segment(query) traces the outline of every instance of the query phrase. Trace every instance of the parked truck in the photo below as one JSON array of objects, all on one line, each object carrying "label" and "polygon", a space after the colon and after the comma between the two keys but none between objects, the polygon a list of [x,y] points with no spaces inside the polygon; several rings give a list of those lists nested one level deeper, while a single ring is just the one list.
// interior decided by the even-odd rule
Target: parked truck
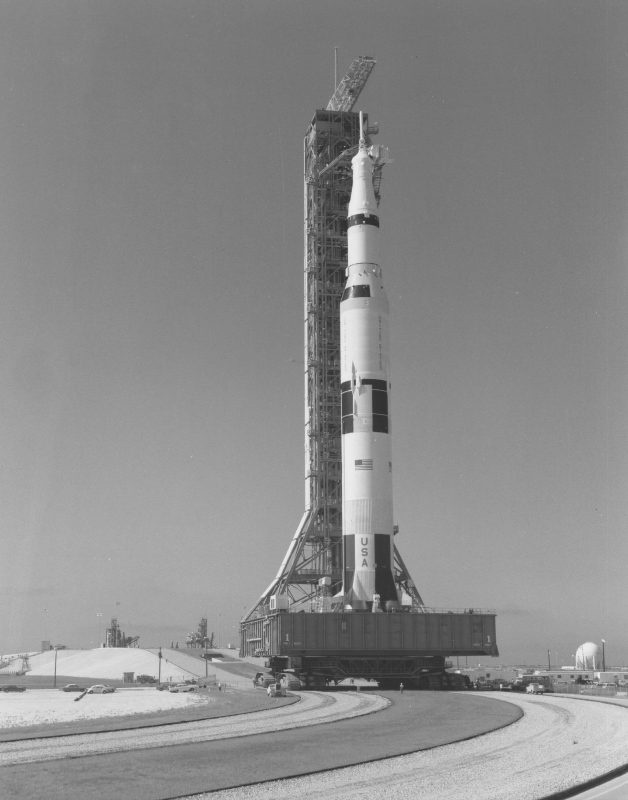
[{"label": "parked truck", "polygon": [[157,679],[153,676],[149,675],[137,675],[136,682],[143,684],[148,684],[152,685],[157,683]]}]

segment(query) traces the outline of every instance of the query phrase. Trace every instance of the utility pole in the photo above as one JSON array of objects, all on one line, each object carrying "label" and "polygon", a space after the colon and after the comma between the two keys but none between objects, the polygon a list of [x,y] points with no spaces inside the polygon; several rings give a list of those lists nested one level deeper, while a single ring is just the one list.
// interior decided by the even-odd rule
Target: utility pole
[{"label": "utility pole", "polygon": [[57,656],[58,648],[55,644],[55,650],[54,671],[54,688],[56,688],[57,678]]},{"label": "utility pole", "polygon": [[162,654],[162,649],[160,645],[158,653],[159,662],[158,685],[162,684],[161,683],[161,674]]},{"label": "utility pole", "polygon": [[605,641],[606,640],[602,639],[603,651],[603,669],[604,673],[606,671],[605,654]]}]

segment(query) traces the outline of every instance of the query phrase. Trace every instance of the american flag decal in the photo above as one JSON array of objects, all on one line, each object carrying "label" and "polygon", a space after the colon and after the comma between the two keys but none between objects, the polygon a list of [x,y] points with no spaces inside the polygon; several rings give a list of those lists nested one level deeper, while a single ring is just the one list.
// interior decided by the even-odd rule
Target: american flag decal
[{"label": "american flag decal", "polygon": [[373,470],[373,459],[360,459],[355,461],[355,470]]}]

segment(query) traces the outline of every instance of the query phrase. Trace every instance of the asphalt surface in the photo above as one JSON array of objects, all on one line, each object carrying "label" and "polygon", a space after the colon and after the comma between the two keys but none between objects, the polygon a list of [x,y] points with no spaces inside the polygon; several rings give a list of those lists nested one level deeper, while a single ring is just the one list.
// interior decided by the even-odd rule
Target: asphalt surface
[{"label": "asphalt surface", "polygon": [[504,701],[446,692],[407,692],[401,695],[397,692],[377,692],[393,701],[389,707],[375,714],[328,724],[232,739],[11,766],[0,769],[0,796],[34,800],[118,800],[125,798],[136,800],[159,800],[340,767],[412,752],[470,738],[510,724],[521,717],[520,709]]},{"label": "asphalt surface", "polygon": [[[597,703],[581,703],[569,698],[550,695],[542,696],[514,693],[508,697],[508,702],[519,706],[526,713],[517,723],[478,737],[446,746],[343,768],[282,780],[188,796],[187,800],[282,800],[371,800],[529,800],[556,800],[574,796],[583,785],[599,781],[601,776],[623,770],[628,762],[628,715],[625,708]],[[493,693],[493,698],[504,697],[498,693]]]}]

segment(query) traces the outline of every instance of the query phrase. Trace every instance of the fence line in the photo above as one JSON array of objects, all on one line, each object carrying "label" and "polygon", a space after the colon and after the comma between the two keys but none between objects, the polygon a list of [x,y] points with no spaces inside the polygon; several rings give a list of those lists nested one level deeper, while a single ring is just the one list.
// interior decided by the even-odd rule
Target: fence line
[{"label": "fence line", "polygon": [[567,694],[572,694],[614,697],[628,697],[627,687],[623,686],[615,686],[599,687],[594,685],[566,683],[556,683],[552,684],[554,693]]}]

